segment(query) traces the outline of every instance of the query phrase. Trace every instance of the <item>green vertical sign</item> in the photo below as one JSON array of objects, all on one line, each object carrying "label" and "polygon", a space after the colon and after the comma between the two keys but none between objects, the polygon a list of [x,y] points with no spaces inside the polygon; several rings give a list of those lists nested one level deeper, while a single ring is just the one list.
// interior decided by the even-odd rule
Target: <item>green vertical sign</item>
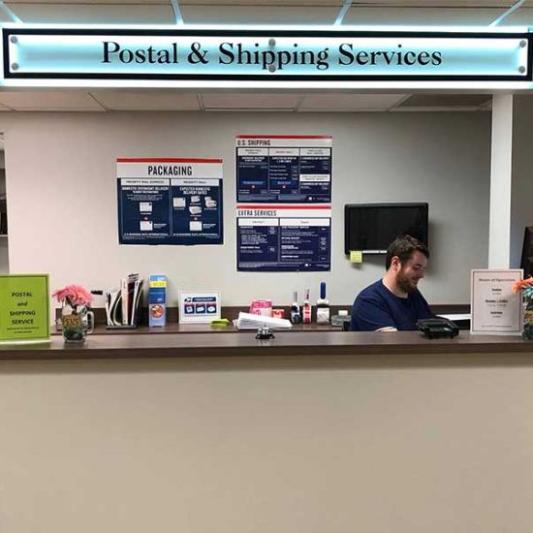
[{"label": "green vertical sign", "polygon": [[27,341],[44,341],[49,340],[49,292],[48,275],[44,274],[28,275],[0,275],[0,342]]}]

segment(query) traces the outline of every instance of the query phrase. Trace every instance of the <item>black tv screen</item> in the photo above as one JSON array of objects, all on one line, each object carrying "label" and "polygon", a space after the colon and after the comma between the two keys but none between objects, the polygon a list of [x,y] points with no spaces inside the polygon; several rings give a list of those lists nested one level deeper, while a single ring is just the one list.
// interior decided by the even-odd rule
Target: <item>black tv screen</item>
[{"label": "black tv screen", "polygon": [[345,253],[349,254],[351,250],[356,251],[363,251],[367,253],[385,253],[388,246],[399,235],[408,234],[428,245],[428,203],[382,203],[380,204],[345,204]]}]

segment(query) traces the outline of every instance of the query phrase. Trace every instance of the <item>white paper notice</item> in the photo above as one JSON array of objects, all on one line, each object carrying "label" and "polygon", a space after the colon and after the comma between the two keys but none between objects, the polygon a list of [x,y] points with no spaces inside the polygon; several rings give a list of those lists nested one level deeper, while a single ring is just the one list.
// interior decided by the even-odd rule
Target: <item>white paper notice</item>
[{"label": "white paper notice", "polygon": [[520,335],[522,330],[522,302],[520,293],[513,293],[512,288],[513,284],[522,278],[522,270],[516,269],[494,270],[490,269],[471,270],[471,334],[487,334]]}]

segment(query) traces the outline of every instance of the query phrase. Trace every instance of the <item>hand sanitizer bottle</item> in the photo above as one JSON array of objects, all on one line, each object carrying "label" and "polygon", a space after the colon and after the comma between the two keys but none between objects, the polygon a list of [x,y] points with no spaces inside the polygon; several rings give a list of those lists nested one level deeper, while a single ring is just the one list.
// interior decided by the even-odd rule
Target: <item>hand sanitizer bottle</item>
[{"label": "hand sanitizer bottle", "polygon": [[298,295],[297,291],[294,291],[293,296],[293,303],[291,304],[290,313],[290,320],[292,324],[297,324],[301,323],[302,319],[300,308],[300,306],[298,302]]},{"label": "hand sanitizer bottle", "polygon": [[329,302],[326,297],[326,283],[321,281],[320,288],[320,297],[317,301],[317,324],[325,324],[329,323],[330,319],[330,309]]}]

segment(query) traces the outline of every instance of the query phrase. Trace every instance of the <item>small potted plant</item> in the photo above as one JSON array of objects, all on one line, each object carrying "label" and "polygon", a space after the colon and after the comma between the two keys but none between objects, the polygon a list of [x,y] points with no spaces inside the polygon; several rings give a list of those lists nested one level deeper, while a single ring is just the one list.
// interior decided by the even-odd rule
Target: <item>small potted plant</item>
[{"label": "small potted plant", "polygon": [[522,335],[525,340],[533,340],[533,277],[529,277],[529,278],[518,281],[513,285],[513,292],[517,293],[521,292],[523,300],[524,310],[524,322]]},{"label": "small potted plant", "polygon": [[62,328],[62,334],[65,342],[72,343],[84,343],[87,334],[92,332],[94,321],[94,313],[88,309],[92,301],[92,296],[90,292],[82,286],[72,284],[53,292],[52,296],[56,298],[61,305],[61,316],[60,320]]}]

